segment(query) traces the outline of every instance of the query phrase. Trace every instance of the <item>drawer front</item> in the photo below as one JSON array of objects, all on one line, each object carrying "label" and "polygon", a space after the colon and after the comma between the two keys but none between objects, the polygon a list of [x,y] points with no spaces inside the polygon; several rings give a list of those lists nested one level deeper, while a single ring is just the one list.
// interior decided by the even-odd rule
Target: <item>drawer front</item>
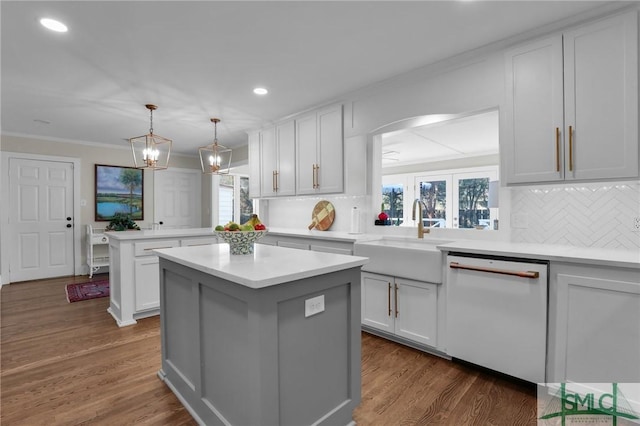
[{"label": "drawer front", "polygon": [[213,244],[218,244],[219,242],[217,237],[213,236],[209,236],[207,237],[196,238],[182,239],[181,242],[181,246],[185,247],[190,246],[208,245]]},{"label": "drawer front", "polygon": [[96,234],[98,235],[93,235],[91,238],[91,243],[94,244],[108,244],[109,240],[109,239],[106,235]]},{"label": "drawer front", "polygon": [[324,245],[317,245],[311,244],[310,248],[312,251],[323,252],[338,254],[349,255],[353,255],[353,250],[349,248],[345,247],[341,247]]},{"label": "drawer front", "polygon": [[134,244],[134,253],[136,257],[141,256],[149,256],[153,255],[153,250],[156,249],[179,247],[180,245],[180,240],[162,240],[160,241],[153,241],[139,242]]},{"label": "drawer front", "polygon": [[300,243],[285,241],[278,241],[277,245],[281,247],[291,248],[305,250],[309,250],[310,246],[309,244]]}]

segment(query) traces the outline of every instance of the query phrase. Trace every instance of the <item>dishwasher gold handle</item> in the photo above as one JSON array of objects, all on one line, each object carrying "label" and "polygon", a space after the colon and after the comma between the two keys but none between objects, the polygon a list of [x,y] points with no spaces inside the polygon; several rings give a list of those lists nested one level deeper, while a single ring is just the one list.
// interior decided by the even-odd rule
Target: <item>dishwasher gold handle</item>
[{"label": "dishwasher gold handle", "polygon": [[535,271],[518,271],[502,269],[494,268],[471,266],[473,265],[464,265],[457,262],[450,262],[450,268],[455,269],[459,269],[468,270],[491,273],[514,276],[525,278],[539,278],[539,272]]}]

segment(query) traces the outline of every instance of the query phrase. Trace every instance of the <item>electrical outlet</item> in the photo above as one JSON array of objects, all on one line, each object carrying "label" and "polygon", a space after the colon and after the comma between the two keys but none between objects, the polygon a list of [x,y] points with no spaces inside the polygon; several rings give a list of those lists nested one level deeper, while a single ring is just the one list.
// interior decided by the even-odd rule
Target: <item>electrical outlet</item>
[{"label": "electrical outlet", "polygon": [[633,222],[633,230],[636,231],[640,231],[640,216],[636,216],[638,217],[634,217]]},{"label": "electrical outlet", "polygon": [[305,300],[305,317],[309,317],[315,315],[324,311],[325,307],[324,294],[310,299]]}]

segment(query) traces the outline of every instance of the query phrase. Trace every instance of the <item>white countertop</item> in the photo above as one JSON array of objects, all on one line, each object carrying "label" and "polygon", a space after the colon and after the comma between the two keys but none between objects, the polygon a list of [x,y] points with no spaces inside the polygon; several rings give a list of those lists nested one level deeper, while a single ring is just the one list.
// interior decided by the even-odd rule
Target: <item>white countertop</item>
[{"label": "white countertop", "polygon": [[559,262],[578,263],[605,266],[633,268],[640,269],[640,250],[624,250],[568,246],[539,244],[481,241],[467,241],[461,240],[436,246],[439,250],[469,253],[536,259]]},{"label": "white countertop", "polygon": [[181,228],[179,229],[142,230],[122,231],[110,231],[104,232],[108,237],[117,240],[128,240],[147,239],[176,238],[196,236],[216,236],[212,228]]},{"label": "white countertop", "polygon": [[211,275],[235,282],[250,288],[257,289],[288,282],[361,266],[368,262],[368,258],[363,257],[302,250],[255,244],[253,255],[230,255],[227,243],[200,246],[160,249],[153,251],[160,257]]}]

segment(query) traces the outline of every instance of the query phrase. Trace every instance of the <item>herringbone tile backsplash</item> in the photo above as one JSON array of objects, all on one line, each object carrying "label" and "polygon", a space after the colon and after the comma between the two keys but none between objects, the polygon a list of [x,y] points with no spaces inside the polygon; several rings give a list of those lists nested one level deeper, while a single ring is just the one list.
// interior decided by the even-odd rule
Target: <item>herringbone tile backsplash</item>
[{"label": "herringbone tile backsplash", "polygon": [[640,232],[634,228],[634,217],[640,217],[640,181],[628,182],[573,184],[516,188],[511,188],[512,228],[512,241],[517,242],[571,245],[575,246],[620,249],[640,249]]}]

